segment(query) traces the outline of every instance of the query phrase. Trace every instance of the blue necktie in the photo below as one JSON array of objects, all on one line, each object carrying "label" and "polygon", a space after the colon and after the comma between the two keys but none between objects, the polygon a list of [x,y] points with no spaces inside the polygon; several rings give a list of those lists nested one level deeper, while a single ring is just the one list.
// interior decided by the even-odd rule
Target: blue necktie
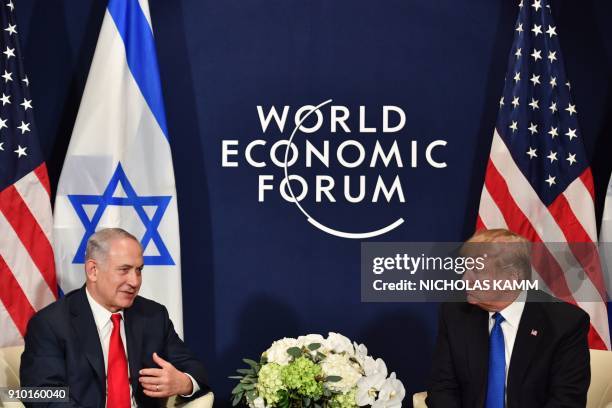
[{"label": "blue necktie", "polygon": [[498,313],[494,313],[492,317],[495,321],[489,337],[489,354],[488,377],[487,390],[485,408],[504,408],[505,395],[505,349],[504,338],[501,324],[504,320],[503,316]]}]

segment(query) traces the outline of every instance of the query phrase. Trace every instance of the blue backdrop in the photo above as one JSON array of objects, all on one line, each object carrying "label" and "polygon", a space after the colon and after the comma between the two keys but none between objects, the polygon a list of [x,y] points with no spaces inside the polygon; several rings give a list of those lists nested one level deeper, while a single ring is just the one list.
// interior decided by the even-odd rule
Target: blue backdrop
[{"label": "blue backdrop", "polygon": [[[426,142],[441,138],[449,142],[438,156],[449,164],[445,170],[424,166],[401,169],[406,203],[373,203],[350,206],[345,203],[304,203],[323,220],[346,230],[362,230],[402,216],[407,223],[377,240],[400,241],[458,241],[472,233],[517,11],[515,2],[504,0],[219,0],[150,0],[176,175],[181,229],[185,334],[187,344],[206,362],[219,406],[226,406],[232,384],[227,378],[246,356],[255,357],[278,337],[337,331],[367,345],[373,355],[382,357],[406,385],[408,406],[411,393],[424,389],[436,330],[436,304],[361,304],[359,274],[360,242],[327,235],[309,225],[295,207],[270,191],[264,203],[257,202],[257,175],[273,174],[277,183],[283,177],[280,168],[254,169],[239,158],[239,168],[221,167],[221,140],[238,139],[241,145],[255,139],[279,140],[279,131],[262,133],[255,106],[317,104],[329,98],[350,108],[355,117],[359,105],[368,106],[368,125],[380,127],[382,105],[399,105],[406,113],[406,126],[399,134],[376,137]],[[104,0],[15,1],[26,66],[30,76],[37,123],[54,187],[57,182],[106,5]],[[587,149],[594,170],[599,216],[612,163],[612,4],[605,0],[558,0],[552,6]],[[310,140],[368,139],[363,135],[331,134],[328,127]],[[341,169],[334,174],[359,174]],[[357,119],[351,115],[350,124],[357,127]]]}]

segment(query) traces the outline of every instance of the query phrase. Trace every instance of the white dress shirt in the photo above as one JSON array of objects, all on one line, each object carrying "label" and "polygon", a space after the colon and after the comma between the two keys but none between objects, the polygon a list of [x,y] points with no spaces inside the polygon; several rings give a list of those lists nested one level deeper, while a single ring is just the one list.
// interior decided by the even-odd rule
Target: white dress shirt
[{"label": "white dress shirt", "polygon": [[[507,385],[508,374],[511,357],[521,317],[524,310],[527,293],[526,291],[521,291],[515,301],[499,312],[505,320],[500,325],[504,336],[505,358],[505,384]],[[489,335],[496,321],[492,318],[495,312],[489,312]],[[505,388],[505,399],[507,396]]]},{"label": "white dress shirt", "polygon": [[[103,354],[105,374],[107,375],[108,367],[108,362],[109,344],[113,326],[111,318],[113,313],[108,310],[97,302],[89,293],[88,289],[86,287],[86,293],[89,304],[93,314],[99,337]],[[124,315],[122,310],[117,313],[120,313],[122,317],[120,324],[120,334],[127,360],[127,345],[125,335]],[[132,389],[129,368],[129,359],[128,362],[128,376],[130,391],[131,406],[133,408],[137,407]],[[107,382],[105,379],[106,395],[108,395]]]},{"label": "white dress shirt", "polygon": [[[86,293],[89,304],[93,314],[99,337],[103,354],[105,374],[107,372],[109,347],[110,339],[113,327],[111,317],[113,313],[108,310],[97,302],[90,294],[86,287]],[[130,391],[131,404],[132,408],[137,408],[134,394],[132,388],[129,369],[129,363],[125,333],[124,315],[122,310],[116,313],[120,313],[122,317],[120,324],[120,333],[127,361],[128,361],[128,375]],[[193,387],[192,393],[188,395],[183,395],[183,397],[189,397],[199,390],[199,386],[192,376],[186,373],[185,373],[191,380]],[[105,385],[107,389],[107,381],[105,379]]]}]

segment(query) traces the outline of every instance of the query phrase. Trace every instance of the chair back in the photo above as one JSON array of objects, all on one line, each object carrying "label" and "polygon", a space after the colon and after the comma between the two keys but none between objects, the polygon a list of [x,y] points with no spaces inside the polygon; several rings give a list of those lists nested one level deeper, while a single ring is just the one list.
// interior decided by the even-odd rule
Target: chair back
[{"label": "chair back", "polygon": [[612,408],[612,351],[594,350],[590,350],[591,382],[588,392],[587,399],[587,408]]},{"label": "chair back", "polygon": [[14,346],[8,347],[0,348],[0,386],[7,387],[19,387],[19,374],[20,360],[24,347],[22,346]]}]

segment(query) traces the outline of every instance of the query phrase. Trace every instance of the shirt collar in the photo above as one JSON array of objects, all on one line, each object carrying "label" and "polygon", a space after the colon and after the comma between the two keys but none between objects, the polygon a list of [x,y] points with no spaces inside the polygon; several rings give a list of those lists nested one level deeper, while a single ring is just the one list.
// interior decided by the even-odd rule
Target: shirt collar
[{"label": "shirt collar", "polygon": [[[499,312],[503,317],[505,322],[506,322],[511,326],[517,328],[520,322],[521,317],[525,306],[526,296],[527,298],[527,293],[524,289],[513,302],[501,311]],[[490,319],[493,316],[494,312],[489,312]]]},{"label": "shirt collar", "polygon": [[[96,326],[100,330],[106,326],[111,319],[112,312],[111,312],[97,302],[90,294],[88,289],[86,287],[86,293],[89,304],[92,311]],[[124,318],[123,309],[117,313],[121,313],[122,319]]]}]

